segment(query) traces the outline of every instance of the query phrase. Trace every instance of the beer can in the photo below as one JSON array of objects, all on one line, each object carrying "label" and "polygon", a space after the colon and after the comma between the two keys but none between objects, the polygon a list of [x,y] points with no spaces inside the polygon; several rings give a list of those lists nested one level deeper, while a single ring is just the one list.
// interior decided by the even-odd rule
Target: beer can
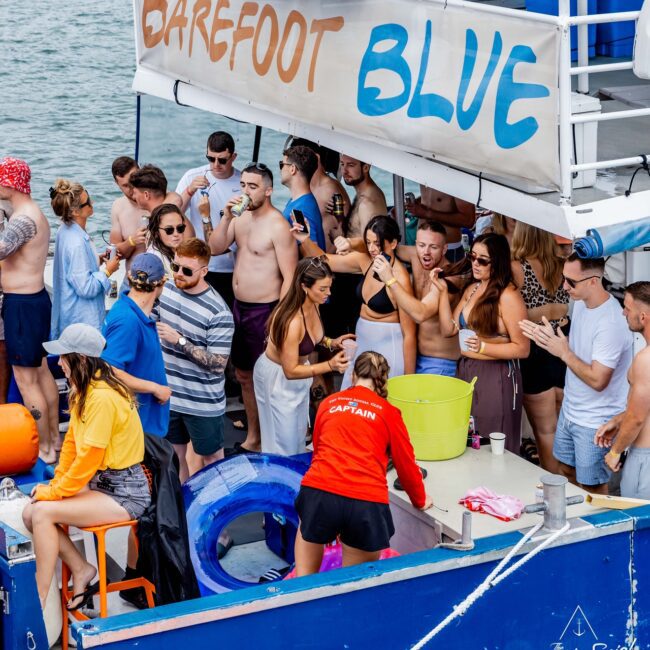
[{"label": "beer can", "polygon": [[112,298],[117,298],[118,296],[118,285],[116,280],[111,280],[111,287],[109,293],[109,297]]},{"label": "beer can", "polygon": [[407,203],[414,203],[415,201],[415,196],[413,192],[406,192],[404,195],[404,201]]},{"label": "beer can", "polygon": [[114,260],[117,254],[117,248],[115,245],[109,244],[106,249],[106,255],[109,260]]},{"label": "beer can", "polygon": [[241,199],[240,202],[231,208],[231,212],[235,217],[239,217],[242,213],[246,211],[249,205],[251,200],[248,195],[244,194]]},{"label": "beer can", "polygon": [[333,207],[333,215],[338,218],[344,218],[344,203],[342,195],[336,192],[332,197]]}]

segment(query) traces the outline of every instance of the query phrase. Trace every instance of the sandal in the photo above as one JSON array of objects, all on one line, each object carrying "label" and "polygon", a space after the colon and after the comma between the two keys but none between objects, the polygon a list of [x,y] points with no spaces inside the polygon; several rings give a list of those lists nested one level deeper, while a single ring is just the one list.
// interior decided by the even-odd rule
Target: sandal
[{"label": "sandal", "polygon": [[66,609],[71,612],[79,610],[83,608],[92,606],[93,597],[99,592],[99,583],[98,581],[93,584],[88,586],[84,591],[78,594],[73,594],[70,599],[71,602],[81,597],[81,601],[75,606],[67,606]]},{"label": "sandal", "polygon": [[527,438],[522,441],[520,448],[520,455],[533,464],[540,465],[540,461],[538,452],[536,444],[533,439]]}]

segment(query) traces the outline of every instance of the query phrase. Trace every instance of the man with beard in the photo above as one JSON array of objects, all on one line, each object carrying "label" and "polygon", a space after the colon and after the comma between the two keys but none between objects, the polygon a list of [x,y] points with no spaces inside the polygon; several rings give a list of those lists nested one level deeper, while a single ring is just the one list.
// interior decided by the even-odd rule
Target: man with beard
[{"label": "man with beard", "polygon": [[[145,251],[146,221],[152,209],[162,203],[169,203],[180,204],[180,197],[174,192],[167,192],[167,182],[161,170],[156,169],[153,179],[145,180],[144,188],[149,190],[154,198],[150,208],[148,201],[145,207],[141,196],[139,204],[135,199],[135,189],[131,182],[132,175],[140,170],[138,164],[134,159],[127,156],[121,156],[114,160],[112,167],[112,176],[123,195],[114,201],[111,210],[111,220],[110,243],[115,245],[121,256],[126,259],[126,271],[130,268],[131,260],[137,255]],[[162,201],[158,195],[158,188],[162,191]]]},{"label": "man with beard", "polygon": [[650,281],[640,281],[630,285],[625,289],[623,313],[631,331],[641,333],[647,346],[636,355],[628,372],[628,380],[630,385],[626,410],[608,421],[597,430],[594,442],[601,447],[611,447],[604,459],[607,466],[614,472],[618,472],[622,467],[621,456],[625,449],[629,447],[626,461],[623,470],[621,484],[621,496],[650,500]]},{"label": "man with beard", "polygon": [[[418,227],[415,246],[398,246],[397,256],[411,265],[415,295],[411,295],[398,282],[391,282],[394,276],[390,265],[381,256],[375,258],[374,267],[382,281],[391,284],[392,294],[400,308],[404,309],[418,324],[418,352],[416,366],[416,374],[436,374],[454,377],[460,353],[457,336],[449,338],[441,336],[438,317],[439,291],[430,281],[430,272],[436,268],[449,269],[449,263],[445,256],[447,248],[445,227],[437,222],[422,220]],[[453,310],[460,294],[456,286],[451,285],[455,290],[452,306]]]},{"label": "man with beard", "polygon": [[223,217],[210,237],[209,244],[213,255],[221,254],[235,242],[238,250],[233,277],[233,286],[235,298],[233,312],[235,330],[232,346],[232,361],[236,371],[236,376],[242,387],[242,394],[248,422],[247,438],[241,445],[236,445],[236,452],[258,452],[261,448],[260,428],[253,386],[253,371],[255,363],[264,350],[267,320],[280,298],[289,288],[298,259],[298,250],[288,224],[281,212],[272,206],[273,178],[270,168],[260,163],[252,163],[241,172],[241,192],[251,200],[246,211],[236,218],[231,210],[243,197],[233,197],[225,204]]},{"label": "man with beard", "polygon": [[7,157],[0,160],[0,200],[7,202],[6,211],[10,213],[9,220],[0,236],[0,260],[2,264],[2,281],[4,293],[2,312],[5,325],[5,342],[8,359],[25,405],[36,421],[39,437],[39,455],[47,464],[56,461],[56,450],[59,440],[58,417],[58,390],[47,363],[46,352],[41,343],[49,340],[51,312],[51,302],[44,285],[44,269],[49,246],[50,232],[48,221],[30,194],[31,171],[27,163],[17,158]]},{"label": "man with beard", "polygon": [[172,393],[170,418],[167,438],[173,445],[180,462],[180,479],[182,483],[190,476],[186,459],[187,444],[191,442],[194,451],[199,457],[203,467],[223,458],[224,425],[223,420],[226,404],[224,372],[228,361],[234,330],[233,317],[224,300],[206,280],[211,255],[209,245],[195,238],[181,243],[176,250],[172,265],[173,282],[167,282],[160,298],[158,333],[161,341],[166,373]]},{"label": "man with beard", "polygon": [[355,188],[356,194],[349,213],[346,218],[344,227],[345,235],[349,237],[362,237],[367,224],[374,216],[387,214],[387,207],[385,197],[382,191],[370,177],[370,165],[342,153],[340,160],[340,167],[343,179],[346,184]]}]

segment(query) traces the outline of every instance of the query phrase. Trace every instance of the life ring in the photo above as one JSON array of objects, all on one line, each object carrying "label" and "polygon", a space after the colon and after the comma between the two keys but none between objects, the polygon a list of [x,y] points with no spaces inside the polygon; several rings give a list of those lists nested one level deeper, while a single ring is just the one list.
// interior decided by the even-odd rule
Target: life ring
[{"label": "life ring", "polygon": [[275,513],[284,517],[296,528],[299,522],[294,503],[308,465],[293,458],[268,454],[241,454],[212,464],[192,476],[182,487],[187,519],[191,558],[202,595],[222,593],[251,586],[251,583],[240,580],[225,572],[217,557],[217,544],[220,533],[230,522],[243,515],[253,512]]}]

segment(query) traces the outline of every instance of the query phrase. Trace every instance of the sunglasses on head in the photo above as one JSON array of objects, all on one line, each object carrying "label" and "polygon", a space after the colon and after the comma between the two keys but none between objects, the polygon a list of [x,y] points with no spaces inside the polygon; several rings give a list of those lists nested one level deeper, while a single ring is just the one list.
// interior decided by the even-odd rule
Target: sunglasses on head
[{"label": "sunglasses on head", "polygon": [[206,154],[206,158],[209,162],[213,164],[216,162],[221,165],[225,165],[232,157],[232,155],[227,157],[217,157]]},{"label": "sunglasses on head", "polygon": [[247,163],[243,169],[243,171],[248,171],[252,169],[256,169],[263,172],[270,172],[269,168],[266,164],[253,161],[248,163]]},{"label": "sunglasses on head", "polygon": [[168,235],[172,235],[175,231],[179,234],[181,234],[185,232],[186,228],[186,224],[181,224],[175,227],[173,226],[159,227],[159,229],[163,231]]},{"label": "sunglasses on head", "polygon": [[576,280],[571,278],[569,278],[563,275],[563,280],[570,288],[575,289],[578,284],[590,279],[599,277],[601,276],[596,275],[592,275],[585,278],[580,279]]},{"label": "sunglasses on head", "polygon": [[468,257],[472,262],[476,262],[479,266],[486,267],[491,264],[491,259],[483,257],[479,257],[475,252],[469,252]]},{"label": "sunglasses on head", "polygon": [[326,268],[328,260],[326,256],[322,255],[318,257],[312,257],[309,262],[306,268],[310,268],[312,265],[321,268]]},{"label": "sunglasses on head", "polygon": [[182,272],[182,274],[188,277],[192,277],[194,273],[206,267],[202,266],[197,269],[192,269],[188,267],[180,265],[174,262],[170,263],[171,270],[175,273]]}]

